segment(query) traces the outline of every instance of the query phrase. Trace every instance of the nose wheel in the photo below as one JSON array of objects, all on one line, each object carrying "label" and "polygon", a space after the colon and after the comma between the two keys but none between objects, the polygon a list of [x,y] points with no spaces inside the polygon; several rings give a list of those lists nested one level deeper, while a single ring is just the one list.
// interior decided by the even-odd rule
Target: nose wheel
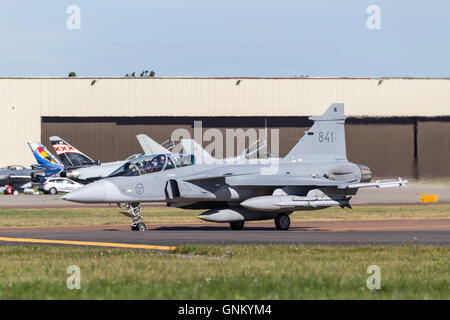
[{"label": "nose wheel", "polygon": [[147,230],[146,225],[142,222],[143,218],[141,214],[141,208],[140,203],[134,202],[136,203],[127,203],[126,205],[127,211],[125,212],[120,212],[123,214],[131,218],[133,221],[131,224],[131,230],[134,231],[145,231]]},{"label": "nose wheel", "polygon": [[131,230],[134,231],[146,231],[146,225],[142,222],[137,223],[136,225],[132,224],[131,226]]}]

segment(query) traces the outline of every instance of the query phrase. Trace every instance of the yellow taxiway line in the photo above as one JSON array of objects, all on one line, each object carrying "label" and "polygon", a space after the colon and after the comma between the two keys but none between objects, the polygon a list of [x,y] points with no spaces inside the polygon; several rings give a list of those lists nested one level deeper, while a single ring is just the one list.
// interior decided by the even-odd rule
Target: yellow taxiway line
[{"label": "yellow taxiway line", "polygon": [[0,241],[14,242],[31,243],[57,244],[89,246],[111,247],[120,248],[144,249],[148,249],[170,251],[175,249],[175,247],[169,246],[148,245],[140,244],[113,243],[107,242],[98,242],[82,241],[60,240],[39,239],[29,238],[20,238],[0,237]]}]

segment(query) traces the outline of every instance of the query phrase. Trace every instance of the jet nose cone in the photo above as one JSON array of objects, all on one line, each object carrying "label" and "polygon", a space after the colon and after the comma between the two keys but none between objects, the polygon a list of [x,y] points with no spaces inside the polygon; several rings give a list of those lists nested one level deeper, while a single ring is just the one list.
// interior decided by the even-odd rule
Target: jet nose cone
[{"label": "jet nose cone", "polygon": [[84,203],[100,203],[105,202],[105,195],[107,192],[107,190],[115,186],[111,182],[104,180],[100,180],[74,190],[66,195],[62,197],[62,199],[75,202]]}]

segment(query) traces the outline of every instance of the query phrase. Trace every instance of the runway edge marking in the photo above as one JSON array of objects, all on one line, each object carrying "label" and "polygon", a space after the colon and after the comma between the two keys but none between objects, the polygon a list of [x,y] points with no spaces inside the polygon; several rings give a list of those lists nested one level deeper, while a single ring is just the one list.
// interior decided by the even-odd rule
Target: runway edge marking
[{"label": "runway edge marking", "polygon": [[24,238],[20,238],[0,237],[0,241],[10,242],[31,243],[57,244],[89,246],[109,247],[122,248],[145,249],[161,250],[168,251],[175,250],[176,247],[170,246],[147,245],[141,244],[114,243],[104,242],[79,241],[65,240],[52,240],[46,239]]}]

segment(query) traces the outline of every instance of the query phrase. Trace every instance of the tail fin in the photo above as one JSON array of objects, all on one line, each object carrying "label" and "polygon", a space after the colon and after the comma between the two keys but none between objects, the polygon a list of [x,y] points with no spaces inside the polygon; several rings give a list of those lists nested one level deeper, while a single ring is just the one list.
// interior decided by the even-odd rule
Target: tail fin
[{"label": "tail fin", "polygon": [[198,164],[204,163],[207,164],[212,164],[217,162],[217,159],[213,158],[207,151],[203,149],[201,145],[198,144],[195,140],[191,139],[181,139],[181,143],[185,152],[189,154],[193,154],[195,157],[195,163]]},{"label": "tail fin", "polygon": [[27,142],[39,166],[45,170],[47,176],[58,172],[63,169],[64,169],[64,165],[60,162],[58,158],[53,155],[46,147],[41,144],[37,142]]},{"label": "tail fin", "polygon": [[344,113],[344,103],[336,103],[330,105],[328,109],[320,116],[313,116],[308,119],[315,121],[313,125],[305,134],[286,156],[287,159],[306,158],[313,158],[319,160],[346,160],[347,158],[346,154],[345,131],[344,127],[346,117]]},{"label": "tail fin", "polygon": [[146,156],[147,155],[166,154],[170,154],[171,152],[167,149],[165,148],[161,145],[156,142],[148,136],[144,134],[140,134],[136,136]]},{"label": "tail fin", "polygon": [[239,157],[242,161],[248,159],[256,154],[257,157],[259,157],[259,153],[262,151],[266,151],[267,153],[267,143],[265,138],[262,138],[254,142],[247,148],[243,150]]},{"label": "tail fin", "polygon": [[56,136],[49,137],[49,139],[52,144],[55,151],[65,167],[78,167],[85,166],[94,165],[98,164],[98,161],[95,161],[90,158],[65,141],[61,138]]}]

